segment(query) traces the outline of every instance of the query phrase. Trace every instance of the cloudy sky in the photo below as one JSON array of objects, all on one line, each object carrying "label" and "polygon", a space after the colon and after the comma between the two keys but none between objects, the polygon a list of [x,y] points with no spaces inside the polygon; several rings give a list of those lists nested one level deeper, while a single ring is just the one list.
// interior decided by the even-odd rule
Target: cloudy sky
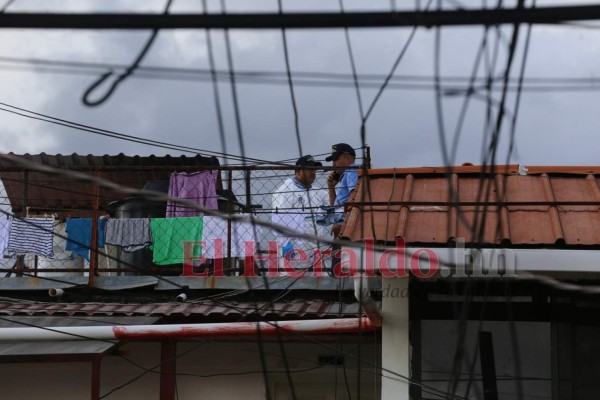
[{"label": "cloudy sky", "polygon": [[[135,75],[124,81],[106,103],[92,108],[82,105],[81,96],[105,69],[70,69],[66,71],[25,62],[32,59],[127,65],[134,60],[151,32],[145,31],[29,30],[1,29],[0,34],[0,102],[84,124],[150,139],[222,152],[211,83],[186,73],[186,81],[161,73],[162,79],[145,79]],[[515,152],[509,162],[530,165],[597,165],[596,137],[600,126],[598,71],[600,64],[600,29],[565,26],[535,26],[532,31],[525,73],[526,85],[545,88],[523,91],[518,117]],[[366,125],[367,143],[371,146],[374,167],[443,166],[432,78],[434,74],[435,30],[418,29],[395,74],[396,78],[418,77],[418,88],[388,87],[377,103]],[[263,81],[237,85],[246,156],[275,161],[299,156],[289,89],[286,84],[267,84]],[[139,154],[181,154],[174,151],[126,142],[37,121],[0,111],[0,151],[22,153]],[[354,87],[295,86],[303,153],[325,154],[333,143],[344,141],[359,147],[360,116]],[[376,75],[361,82],[361,96],[366,109],[410,34],[410,28],[394,29],[351,29],[350,36],[358,73]],[[343,30],[288,30],[288,44],[292,75],[307,72],[352,73]],[[206,32],[198,30],[161,31],[142,66],[208,69]],[[285,72],[281,31],[231,30],[235,71]],[[126,12],[161,12],[167,1],[118,0],[16,0],[5,12]],[[454,27],[441,30],[441,76],[469,78],[484,29]],[[471,100],[460,138],[455,163],[481,163],[486,107],[483,94]],[[445,132],[451,142],[463,98],[452,89],[465,87],[464,81],[448,81],[442,101]],[[229,84],[225,79],[219,85],[225,124],[227,152],[240,155]],[[399,9],[415,9],[415,0],[379,1],[345,1],[346,10],[386,10],[395,2]],[[283,1],[285,11],[339,11],[339,1]],[[226,1],[228,11],[275,12],[278,1]],[[494,75],[501,76],[506,64],[507,44],[513,27],[503,27]],[[223,31],[212,31],[217,70],[227,70]],[[201,0],[175,0],[170,12],[202,12]],[[526,27],[522,27],[511,76],[517,79],[523,58]],[[555,90],[559,82],[533,80],[541,78],[588,79],[569,90]],[[492,65],[497,34],[489,31],[487,65]],[[498,162],[505,162],[509,130],[503,130]],[[481,0],[445,1],[445,7],[451,8],[458,4],[481,6]],[[509,118],[514,107],[515,92],[510,92],[507,102]],[[572,2],[539,0],[537,6],[568,4]],[[208,1],[210,12],[220,12],[220,2]],[[493,97],[496,103],[500,98],[499,83]],[[483,61],[478,76],[487,76]]]}]

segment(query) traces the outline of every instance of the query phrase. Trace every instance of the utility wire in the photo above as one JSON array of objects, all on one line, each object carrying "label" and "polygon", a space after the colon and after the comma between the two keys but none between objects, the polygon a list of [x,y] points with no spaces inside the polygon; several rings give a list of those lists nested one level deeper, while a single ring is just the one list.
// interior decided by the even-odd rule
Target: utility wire
[{"label": "utility wire", "polygon": [[[259,163],[278,164],[270,161],[254,158],[249,158],[202,149],[143,138],[138,136],[134,136],[100,128],[90,126],[36,112],[2,102],[0,104],[1,105],[9,108],[4,108],[0,107],[0,111],[11,113],[28,118],[63,126],[70,128],[113,138],[146,145],[196,154],[201,153],[231,159],[238,161],[251,161]],[[282,164],[280,165],[288,166],[288,164]],[[23,112],[14,111],[18,110]]]},{"label": "utility wire", "polygon": [[[152,46],[160,30],[156,27],[152,32],[146,43],[130,67],[129,67],[121,74],[111,84],[104,95],[95,100],[90,99],[92,93],[104,82],[113,75],[112,71],[106,73],[102,75],[93,83],[89,87],[84,93],[82,97],[82,103],[89,107],[98,106],[105,102],[112,94],[120,84],[136,70],[141,62]],[[167,0],[163,14],[167,15],[174,0]]]},{"label": "utility wire", "polygon": [[[299,117],[295,93],[290,64],[290,60],[288,48],[287,34],[284,27],[281,31],[282,36],[284,57],[287,77],[288,84],[290,93],[290,97],[294,116],[294,123],[297,145],[299,153],[299,157],[301,157],[305,154],[303,152],[301,138],[299,124]],[[279,14],[283,16],[283,9],[282,0],[278,0],[278,6]]]},{"label": "utility wire", "polygon": [[[225,29],[224,32],[227,63],[230,76],[230,83],[236,129],[240,151],[243,158],[242,162],[245,166],[245,149],[244,138],[240,113],[234,64],[229,29]],[[260,360],[263,372],[263,376],[264,388],[267,400],[272,400],[271,387],[267,371],[267,365],[263,350],[263,345],[262,338],[258,323],[257,324],[257,341],[260,351]],[[221,10],[223,14],[227,14],[226,4],[226,0],[221,0]],[[250,187],[250,172],[247,172],[246,179],[247,177],[246,186]],[[264,280],[267,290],[269,286],[268,281],[265,276]],[[256,227],[253,223],[254,234],[256,238]],[[285,363],[286,371],[289,368],[287,362]],[[292,395],[295,400],[295,393],[292,389]],[[281,339],[278,334],[278,340],[281,345]],[[292,381],[290,384],[293,390]]]},{"label": "utility wire", "polygon": [[[221,142],[221,149],[222,153],[227,154],[227,149],[224,124],[223,119],[223,114],[221,108],[221,102],[216,69],[214,57],[214,53],[211,33],[210,29],[206,29],[206,36],[208,56],[209,65],[215,106],[215,110],[217,115],[217,121],[219,133],[219,137]],[[202,0],[203,10],[205,15],[208,14],[208,9],[207,0]],[[225,159],[225,163],[227,166],[227,159]]]},{"label": "utility wire", "polygon": [[[162,66],[139,66],[132,78],[139,77],[148,78],[173,79],[211,81],[214,75],[217,80],[229,80],[229,74],[226,70],[194,68],[186,68]],[[60,67],[67,68],[60,71],[67,73],[76,69],[87,70],[92,74],[108,69],[126,69],[127,65],[119,64],[58,60],[38,58],[24,58],[0,56],[0,62],[25,66]],[[309,83],[319,83],[337,85],[342,83],[350,87],[355,87],[353,73],[306,71],[294,71],[295,84],[303,79],[307,79]],[[237,81],[249,82],[256,78],[259,83],[272,81],[287,85],[287,72],[264,70],[241,70],[237,69],[235,73]],[[541,84],[600,84],[600,78],[588,77],[549,76],[547,77],[532,76],[523,79],[523,83],[540,85]],[[434,78],[430,75],[408,74],[396,74],[389,78],[389,88],[394,83],[426,83],[428,88],[433,89]],[[388,74],[360,73],[356,76],[361,86],[374,87],[381,87],[381,81],[387,78]],[[446,85],[455,84],[465,84],[472,81],[472,76],[448,75],[440,75],[440,81]],[[479,84],[485,84],[488,77],[475,77],[475,82]],[[503,76],[492,76],[491,78],[495,83],[503,80]],[[518,85],[519,79],[509,78],[510,85]],[[54,72],[49,69],[40,72]]]},{"label": "utility wire", "polygon": [[[525,80],[521,88],[522,92],[542,93],[596,92],[600,90],[600,81],[596,78],[591,78],[530,77]],[[396,77],[386,85],[388,90],[395,90],[434,91],[435,87],[430,78],[416,76],[414,80],[407,77]],[[230,79],[226,77],[212,77],[208,75],[164,75],[153,72],[142,72],[132,75],[131,78],[150,79],[158,79],[171,81],[204,82],[224,81]],[[346,80],[327,80],[300,78],[298,73],[294,73],[294,86],[325,88],[355,88],[354,82]],[[471,91],[482,91],[487,88],[482,84],[474,85],[470,88],[459,85],[467,78],[461,78],[461,83],[452,83],[451,77],[439,77],[445,93],[449,95],[467,94]],[[235,81],[240,84],[279,85],[290,86],[287,80],[277,77],[258,77],[238,75]],[[53,67],[44,67],[35,69],[35,73],[51,73],[71,75],[95,75],[93,71],[76,70]],[[365,81],[359,77],[360,84],[364,88],[380,88],[380,83],[372,81]],[[19,67],[0,64],[0,69],[11,71],[24,72],[30,71]],[[518,90],[518,83],[511,80],[507,90],[512,93]],[[501,78],[492,78],[496,81]],[[478,83],[481,78],[476,78]]]}]

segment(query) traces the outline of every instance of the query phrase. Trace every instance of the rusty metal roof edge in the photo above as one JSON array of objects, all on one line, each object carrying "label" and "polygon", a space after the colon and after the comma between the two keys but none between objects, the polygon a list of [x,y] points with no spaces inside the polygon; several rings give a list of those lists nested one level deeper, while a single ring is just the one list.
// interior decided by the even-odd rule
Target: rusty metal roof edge
[{"label": "rusty metal roof edge", "polygon": [[159,283],[159,278],[152,276],[116,276],[112,277],[108,276],[99,276],[94,278],[94,288],[110,291],[138,288],[139,287],[154,286]]},{"label": "rusty metal roof edge", "polygon": [[88,278],[81,276],[72,277],[66,276],[61,276],[57,277],[4,277],[0,278],[0,291],[23,290],[39,290],[62,289],[75,287],[85,285],[88,283]]}]

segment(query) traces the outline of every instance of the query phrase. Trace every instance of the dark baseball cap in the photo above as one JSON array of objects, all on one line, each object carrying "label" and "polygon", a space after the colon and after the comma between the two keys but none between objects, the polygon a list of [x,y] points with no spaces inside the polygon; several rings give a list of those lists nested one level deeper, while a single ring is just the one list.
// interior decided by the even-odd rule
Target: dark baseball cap
[{"label": "dark baseball cap", "polygon": [[326,158],[326,161],[329,162],[333,160],[338,158],[340,155],[345,154],[349,154],[353,156],[353,157],[357,157],[354,149],[349,144],[345,143],[339,143],[332,146],[332,154]]},{"label": "dark baseball cap", "polygon": [[322,163],[315,160],[312,155],[307,155],[300,157],[296,162],[295,166],[322,166]]}]

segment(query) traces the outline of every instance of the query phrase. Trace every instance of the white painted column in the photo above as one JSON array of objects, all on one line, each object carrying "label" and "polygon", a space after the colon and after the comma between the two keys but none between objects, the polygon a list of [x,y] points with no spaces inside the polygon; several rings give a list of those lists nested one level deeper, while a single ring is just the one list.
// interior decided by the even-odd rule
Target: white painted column
[{"label": "white painted column", "polygon": [[[407,380],[395,374],[410,377],[410,355],[408,278],[384,278],[382,284],[382,312],[383,316],[382,335],[382,400],[408,400],[410,386]],[[389,371],[396,373],[392,375]],[[395,378],[390,379],[385,377]]]}]

